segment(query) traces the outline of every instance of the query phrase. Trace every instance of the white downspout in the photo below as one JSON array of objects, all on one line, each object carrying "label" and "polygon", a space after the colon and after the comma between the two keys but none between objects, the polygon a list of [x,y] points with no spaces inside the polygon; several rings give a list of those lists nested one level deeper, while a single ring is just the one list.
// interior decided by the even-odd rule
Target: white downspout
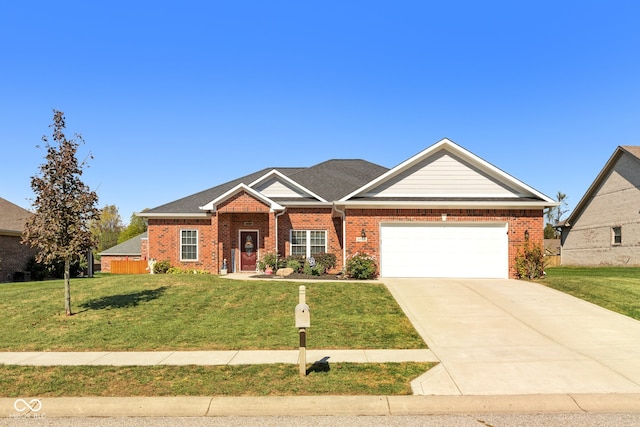
[{"label": "white downspout", "polygon": [[346,248],[347,244],[346,239],[346,215],[345,211],[343,211],[337,208],[335,204],[334,203],[333,208],[333,209],[341,215],[342,219],[342,228],[343,250],[343,272],[346,268]]},{"label": "white downspout", "polygon": [[[285,206],[281,213],[276,213],[275,218],[275,250],[276,254],[279,254],[278,249],[278,217],[284,215],[286,211],[286,207]],[[277,270],[277,265],[276,268]]]}]

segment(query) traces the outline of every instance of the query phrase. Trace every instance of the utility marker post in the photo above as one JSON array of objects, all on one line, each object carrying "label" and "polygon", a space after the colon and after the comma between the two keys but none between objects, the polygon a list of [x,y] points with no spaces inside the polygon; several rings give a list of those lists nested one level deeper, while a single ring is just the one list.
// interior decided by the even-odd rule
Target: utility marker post
[{"label": "utility marker post", "polygon": [[300,350],[299,358],[300,376],[306,376],[306,329],[310,327],[310,314],[309,307],[306,303],[306,289],[304,285],[299,287],[299,302],[295,309],[295,325],[299,330],[299,336],[300,342],[299,346]]}]

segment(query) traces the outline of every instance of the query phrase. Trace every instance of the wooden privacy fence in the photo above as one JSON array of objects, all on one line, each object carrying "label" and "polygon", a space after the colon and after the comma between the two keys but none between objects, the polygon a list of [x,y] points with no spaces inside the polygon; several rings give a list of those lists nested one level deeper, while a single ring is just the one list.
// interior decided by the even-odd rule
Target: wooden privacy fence
[{"label": "wooden privacy fence", "polygon": [[111,263],[111,274],[145,274],[149,273],[147,269],[148,267],[148,262],[145,260],[112,260]]},{"label": "wooden privacy fence", "polygon": [[545,259],[545,264],[547,267],[551,267],[560,266],[561,264],[561,256],[559,255],[547,255],[543,258]]}]

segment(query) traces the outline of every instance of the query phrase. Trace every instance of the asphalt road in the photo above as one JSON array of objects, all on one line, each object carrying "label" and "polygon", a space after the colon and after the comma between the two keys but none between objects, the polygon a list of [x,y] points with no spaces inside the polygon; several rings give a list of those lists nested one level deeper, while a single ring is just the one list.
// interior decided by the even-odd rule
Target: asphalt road
[{"label": "asphalt road", "polygon": [[270,426],[277,427],[284,426],[309,427],[338,426],[362,427],[379,426],[426,426],[487,427],[522,426],[567,427],[571,426],[592,427],[610,426],[623,427],[640,426],[640,413],[563,413],[561,414],[489,414],[409,416],[362,416],[280,417],[195,417],[183,418],[169,417],[123,418],[26,418],[8,418],[0,419],[0,425],[10,427],[65,427],[69,426],[80,427],[112,427],[116,426],[139,427],[213,427],[223,426],[227,427],[244,426]]}]

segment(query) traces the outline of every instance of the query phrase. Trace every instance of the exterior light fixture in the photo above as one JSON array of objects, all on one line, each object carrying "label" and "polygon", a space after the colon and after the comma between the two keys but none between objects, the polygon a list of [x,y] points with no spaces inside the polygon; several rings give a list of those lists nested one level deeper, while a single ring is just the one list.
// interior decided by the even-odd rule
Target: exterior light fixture
[{"label": "exterior light fixture", "polygon": [[364,228],[363,228],[361,232],[361,236],[363,239],[366,238],[366,232]]}]

